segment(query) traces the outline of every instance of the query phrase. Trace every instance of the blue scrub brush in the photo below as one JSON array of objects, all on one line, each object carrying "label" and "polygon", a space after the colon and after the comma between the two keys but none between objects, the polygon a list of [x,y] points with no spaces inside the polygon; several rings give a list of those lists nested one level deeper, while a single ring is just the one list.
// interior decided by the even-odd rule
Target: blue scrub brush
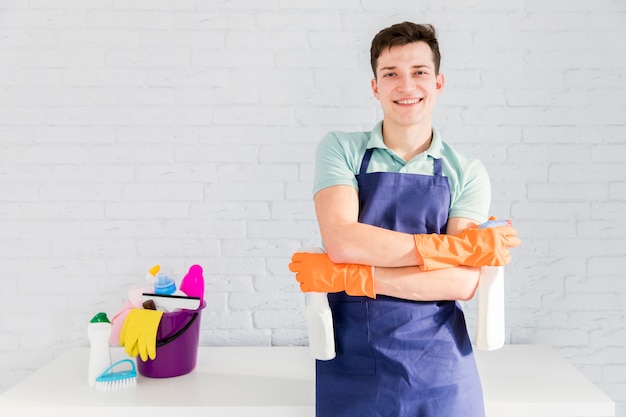
[{"label": "blue scrub brush", "polygon": [[[137,382],[137,375],[135,362],[129,359],[124,359],[110,365],[101,375],[96,378],[95,389],[99,391],[108,391],[126,388],[135,387]],[[129,369],[114,371],[114,368],[129,362],[131,368]]]}]

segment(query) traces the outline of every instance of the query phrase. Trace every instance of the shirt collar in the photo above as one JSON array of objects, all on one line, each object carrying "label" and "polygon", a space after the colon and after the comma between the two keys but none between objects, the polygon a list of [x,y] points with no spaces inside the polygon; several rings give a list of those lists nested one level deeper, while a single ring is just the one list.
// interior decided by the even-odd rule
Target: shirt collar
[{"label": "shirt collar", "polygon": [[[367,145],[367,148],[377,148],[386,149],[390,151],[388,147],[384,144],[382,133],[382,129],[383,121],[379,121],[372,129],[370,138]],[[425,153],[430,156],[436,159],[441,158],[441,154],[443,146],[443,143],[440,134],[436,128],[432,128],[433,134],[431,144]]]}]

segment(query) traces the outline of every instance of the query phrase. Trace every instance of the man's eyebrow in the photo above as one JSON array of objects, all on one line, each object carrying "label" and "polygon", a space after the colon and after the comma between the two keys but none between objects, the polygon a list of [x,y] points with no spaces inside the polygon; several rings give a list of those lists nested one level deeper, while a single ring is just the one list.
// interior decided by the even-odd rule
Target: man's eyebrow
[{"label": "man's eyebrow", "polygon": [[[410,68],[412,68],[418,69],[425,68],[431,69],[433,67],[430,65],[424,64],[420,64],[418,65],[414,65]],[[379,71],[393,70],[397,69],[397,66],[387,66],[379,69]]]}]

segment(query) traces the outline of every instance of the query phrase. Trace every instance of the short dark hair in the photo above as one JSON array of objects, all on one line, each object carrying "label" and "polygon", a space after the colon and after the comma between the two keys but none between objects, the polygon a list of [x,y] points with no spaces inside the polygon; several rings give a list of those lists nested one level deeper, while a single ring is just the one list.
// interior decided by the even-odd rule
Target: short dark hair
[{"label": "short dark hair", "polygon": [[370,51],[371,63],[375,78],[378,59],[385,49],[390,49],[395,46],[401,46],[417,42],[424,42],[428,44],[433,54],[433,60],[435,67],[435,74],[439,73],[441,57],[435,28],[429,24],[418,24],[406,21],[391,26],[382,30],[373,38]]}]

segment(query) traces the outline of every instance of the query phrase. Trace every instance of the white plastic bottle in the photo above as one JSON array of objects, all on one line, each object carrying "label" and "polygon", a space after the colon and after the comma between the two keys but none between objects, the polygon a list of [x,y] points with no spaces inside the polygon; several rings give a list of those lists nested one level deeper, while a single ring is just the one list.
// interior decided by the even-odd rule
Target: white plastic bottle
[{"label": "white plastic bottle", "polygon": [[334,334],[332,314],[327,297],[327,293],[318,293],[312,292],[308,293],[306,311],[306,317],[310,350],[311,356],[319,360],[328,360],[333,359],[336,355],[335,349]]},{"label": "white plastic bottle", "polygon": [[[478,349],[485,351],[496,350],[504,346],[505,340],[504,272],[504,266],[486,266],[481,268],[478,289],[478,304],[476,334],[476,345]],[[490,220],[478,226],[481,228],[501,226],[510,226],[512,221],[506,220]]]},{"label": "white plastic bottle", "polygon": [[[305,311],[307,326],[310,351],[311,356],[319,360],[330,360],[336,357],[332,311],[328,302],[327,293],[321,293],[311,292],[307,294],[307,303]],[[326,253],[322,248],[307,248],[299,250],[302,252],[313,253]]]},{"label": "white plastic bottle", "polygon": [[478,305],[476,335],[476,345],[478,349],[485,351],[497,350],[503,346],[505,342],[505,317],[504,294],[504,267],[501,266],[497,267],[486,266],[481,268],[478,290]]},{"label": "white plastic bottle", "polygon": [[87,380],[90,387],[94,387],[96,379],[99,376],[111,365],[111,358],[109,344],[109,338],[111,334],[112,326],[105,312],[100,312],[95,315],[88,324],[87,332],[90,343],[88,370]]}]

